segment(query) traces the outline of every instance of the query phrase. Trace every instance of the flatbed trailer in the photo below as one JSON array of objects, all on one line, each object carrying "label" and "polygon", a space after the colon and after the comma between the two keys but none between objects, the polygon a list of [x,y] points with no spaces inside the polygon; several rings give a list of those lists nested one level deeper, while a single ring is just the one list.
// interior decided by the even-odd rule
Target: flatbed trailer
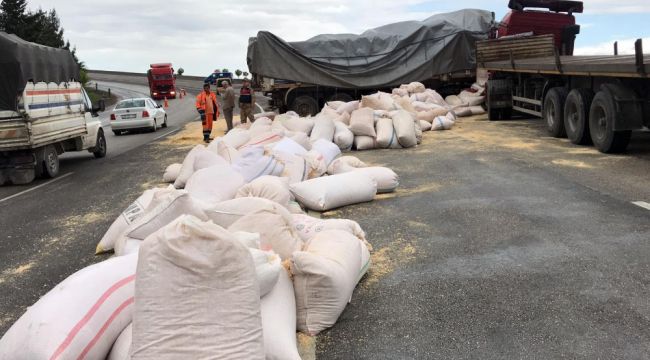
[{"label": "flatbed trailer", "polygon": [[556,137],[568,137],[572,143],[583,145],[592,144],[603,153],[623,152],[629,143],[632,130],[650,127],[650,55],[643,53],[641,40],[637,40],[634,55],[570,56],[559,55],[552,36],[544,35],[482,41],[477,43],[477,66],[491,74],[487,86],[487,106],[490,120],[509,119],[514,111],[543,118],[551,134]]}]

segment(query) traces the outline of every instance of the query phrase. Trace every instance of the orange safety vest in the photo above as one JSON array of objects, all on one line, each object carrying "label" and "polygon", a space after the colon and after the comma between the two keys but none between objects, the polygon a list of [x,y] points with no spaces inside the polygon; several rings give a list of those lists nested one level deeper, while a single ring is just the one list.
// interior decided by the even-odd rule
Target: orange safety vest
[{"label": "orange safety vest", "polygon": [[208,95],[213,104],[213,110],[214,108],[216,114],[219,114],[218,104],[215,93],[211,92],[207,95],[206,95],[205,91],[201,91],[197,97],[196,102],[196,109],[205,111],[207,107]]}]

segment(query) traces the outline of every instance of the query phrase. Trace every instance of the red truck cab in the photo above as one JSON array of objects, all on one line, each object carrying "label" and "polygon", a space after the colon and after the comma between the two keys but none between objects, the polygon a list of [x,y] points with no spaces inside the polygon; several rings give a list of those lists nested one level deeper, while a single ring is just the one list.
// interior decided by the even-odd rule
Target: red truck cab
[{"label": "red truck cab", "polygon": [[[498,27],[497,38],[526,34],[529,35],[543,35],[552,34],[555,38],[556,47],[561,55],[572,55],[574,47],[575,37],[579,34],[580,28],[576,23],[573,13],[582,13],[583,9],[583,3],[579,1],[545,0],[510,0],[509,7],[511,10],[503,19]],[[530,10],[525,8],[542,9],[546,9],[545,11],[535,10]]]},{"label": "red truck cab", "polygon": [[158,64],[151,64],[150,68],[147,72],[151,98],[158,100],[166,98],[176,98],[175,79],[174,70],[171,63],[160,63]]}]

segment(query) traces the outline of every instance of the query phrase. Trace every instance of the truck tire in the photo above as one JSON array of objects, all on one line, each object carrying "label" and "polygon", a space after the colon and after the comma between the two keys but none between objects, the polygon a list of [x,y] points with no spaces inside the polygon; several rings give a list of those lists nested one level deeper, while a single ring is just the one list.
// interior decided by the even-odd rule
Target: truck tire
[{"label": "truck tire", "polygon": [[583,88],[572,90],[567,96],[564,108],[564,125],[568,139],[574,144],[581,145],[586,145],[591,143],[589,127],[589,114],[592,100],[594,95],[592,89]]},{"label": "truck tire", "polygon": [[342,93],[337,93],[331,96],[328,100],[328,102],[331,101],[336,101],[349,102],[354,100],[352,96],[346,93],[344,93],[340,92]]},{"label": "truck tire", "polygon": [[297,113],[302,117],[304,117],[317,114],[319,111],[318,106],[318,102],[312,97],[307,95],[303,95],[298,97],[292,102],[291,109]]},{"label": "truck tire", "polygon": [[35,178],[35,169],[15,169],[9,172],[8,179],[12,184],[17,185],[23,185],[31,183]]},{"label": "truck tire", "polygon": [[96,142],[96,146],[91,150],[93,150],[92,152],[96,159],[97,158],[102,158],[106,156],[107,150],[106,140],[102,129],[99,129]]},{"label": "truck tire", "polygon": [[543,117],[546,122],[547,128],[550,134],[554,137],[559,138],[566,137],[566,133],[564,125],[564,106],[568,91],[562,87],[554,87],[548,91],[544,100],[542,111]]},{"label": "truck tire", "polygon": [[614,153],[623,152],[627,147],[629,143],[631,135],[631,130],[621,131],[614,131],[613,128],[616,109],[612,95],[608,92],[604,91],[599,91],[594,97],[590,107],[589,118],[589,127],[591,138],[596,148],[603,153]]},{"label": "truck tire", "polygon": [[58,153],[56,149],[53,145],[46,145],[43,150],[43,160],[42,164],[43,168],[43,176],[47,178],[52,178],[56,177],[59,173],[59,162]]}]

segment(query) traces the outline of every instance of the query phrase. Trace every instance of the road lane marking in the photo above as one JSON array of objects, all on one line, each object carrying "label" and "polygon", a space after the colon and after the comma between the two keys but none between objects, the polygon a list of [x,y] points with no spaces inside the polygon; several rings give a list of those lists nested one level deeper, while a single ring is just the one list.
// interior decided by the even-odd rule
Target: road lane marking
[{"label": "road lane marking", "polygon": [[161,135],[153,139],[152,141],[155,141],[172,134],[179,132],[182,129],[178,128],[180,129],[176,129],[169,132]]},{"label": "road lane marking", "polygon": [[74,172],[71,172],[60,176],[56,178],[34,187],[20,192],[4,198],[0,199],[0,203],[4,202],[22,195],[27,193],[38,189],[55,182],[63,179],[69,176],[74,174]]},{"label": "road lane marking", "polygon": [[650,210],[650,203],[642,201],[636,201],[631,203],[642,208],[647,209],[645,210]]}]

